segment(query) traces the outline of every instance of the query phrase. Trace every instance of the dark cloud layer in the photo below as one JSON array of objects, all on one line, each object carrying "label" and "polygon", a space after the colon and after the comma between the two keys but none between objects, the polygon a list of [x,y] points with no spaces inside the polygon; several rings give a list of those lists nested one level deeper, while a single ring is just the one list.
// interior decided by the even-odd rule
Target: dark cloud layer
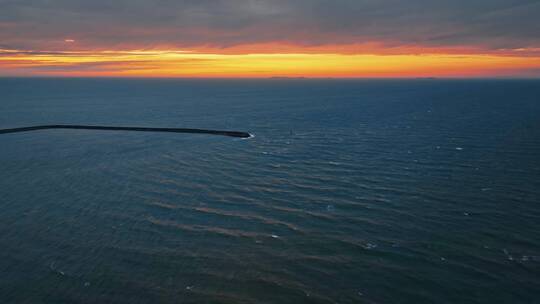
[{"label": "dark cloud layer", "polygon": [[77,39],[76,46],[107,48],[130,47],[147,48],[166,45],[181,47],[207,46],[222,47],[277,41],[306,45],[317,45],[380,42],[391,46],[414,45],[433,47],[471,46],[487,50],[540,47],[540,1],[529,0],[332,0],[116,0],[0,0],[0,46],[24,49],[55,49],[63,45],[63,38]]}]

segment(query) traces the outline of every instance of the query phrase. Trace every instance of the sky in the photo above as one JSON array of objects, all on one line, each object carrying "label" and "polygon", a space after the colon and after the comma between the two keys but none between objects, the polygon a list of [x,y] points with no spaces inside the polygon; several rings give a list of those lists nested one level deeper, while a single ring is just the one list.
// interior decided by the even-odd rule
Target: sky
[{"label": "sky", "polygon": [[381,77],[540,77],[540,0],[286,0],[5,0],[0,0],[0,76],[183,77]]}]

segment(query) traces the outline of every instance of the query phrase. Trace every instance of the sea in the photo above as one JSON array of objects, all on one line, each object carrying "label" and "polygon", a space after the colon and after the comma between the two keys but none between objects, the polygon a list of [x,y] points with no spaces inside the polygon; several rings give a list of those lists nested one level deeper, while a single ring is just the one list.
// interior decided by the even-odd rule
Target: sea
[{"label": "sea", "polygon": [[540,80],[512,79],[359,79],[198,79],[0,78],[0,129],[52,124],[193,128],[250,132],[254,137],[247,139],[198,134],[176,134],[83,130],[47,130],[0,135],[0,303],[385,303],[540,303]]}]

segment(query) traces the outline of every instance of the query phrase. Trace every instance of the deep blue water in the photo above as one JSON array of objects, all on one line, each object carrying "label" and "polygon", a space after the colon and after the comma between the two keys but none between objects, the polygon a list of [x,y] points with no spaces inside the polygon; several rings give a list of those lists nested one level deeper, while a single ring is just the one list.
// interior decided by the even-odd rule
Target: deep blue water
[{"label": "deep blue water", "polygon": [[54,130],[0,135],[0,303],[540,303],[540,81],[526,80],[138,80],[107,79],[0,79],[0,129],[43,124],[96,124],[130,126],[207,128],[247,131],[256,136],[247,140],[201,135]]}]

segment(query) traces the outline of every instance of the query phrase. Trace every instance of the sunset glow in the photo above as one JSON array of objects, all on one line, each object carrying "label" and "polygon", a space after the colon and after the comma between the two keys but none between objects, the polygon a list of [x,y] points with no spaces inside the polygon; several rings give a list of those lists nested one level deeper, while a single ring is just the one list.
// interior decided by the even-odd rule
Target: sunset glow
[{"label": "sunset glow", "polygon": [[5,72],[17,75],[56,76],[165,77],[271,77],[276,76],[299,77],[453,77],[512,76],[517,74],[527,76],[527,72],[540,69],[540,57],[479,54],[397,54],[391,55],[361,54],[307,53],[260,53],[238,54],[203,53],[196,51],[179,51],[163,50],[143,51],[139,50],[119,51],[100,51],[28,52],[17,50],[0,50],[0,67]]},{"label": "sunset glow", "polygon": [[270,77],[274,76],[339,77],[540,77],[540,39],[538,33],[538,16],[540,5],[534,1],[482,1],[473,3],[450,1],[431,2],[419,1],[292,1],[277,0],[185,1],[158,3],[139,1],[52,1],[8,1],[0,11],[0,76],[85,76],[134,77]]}]

